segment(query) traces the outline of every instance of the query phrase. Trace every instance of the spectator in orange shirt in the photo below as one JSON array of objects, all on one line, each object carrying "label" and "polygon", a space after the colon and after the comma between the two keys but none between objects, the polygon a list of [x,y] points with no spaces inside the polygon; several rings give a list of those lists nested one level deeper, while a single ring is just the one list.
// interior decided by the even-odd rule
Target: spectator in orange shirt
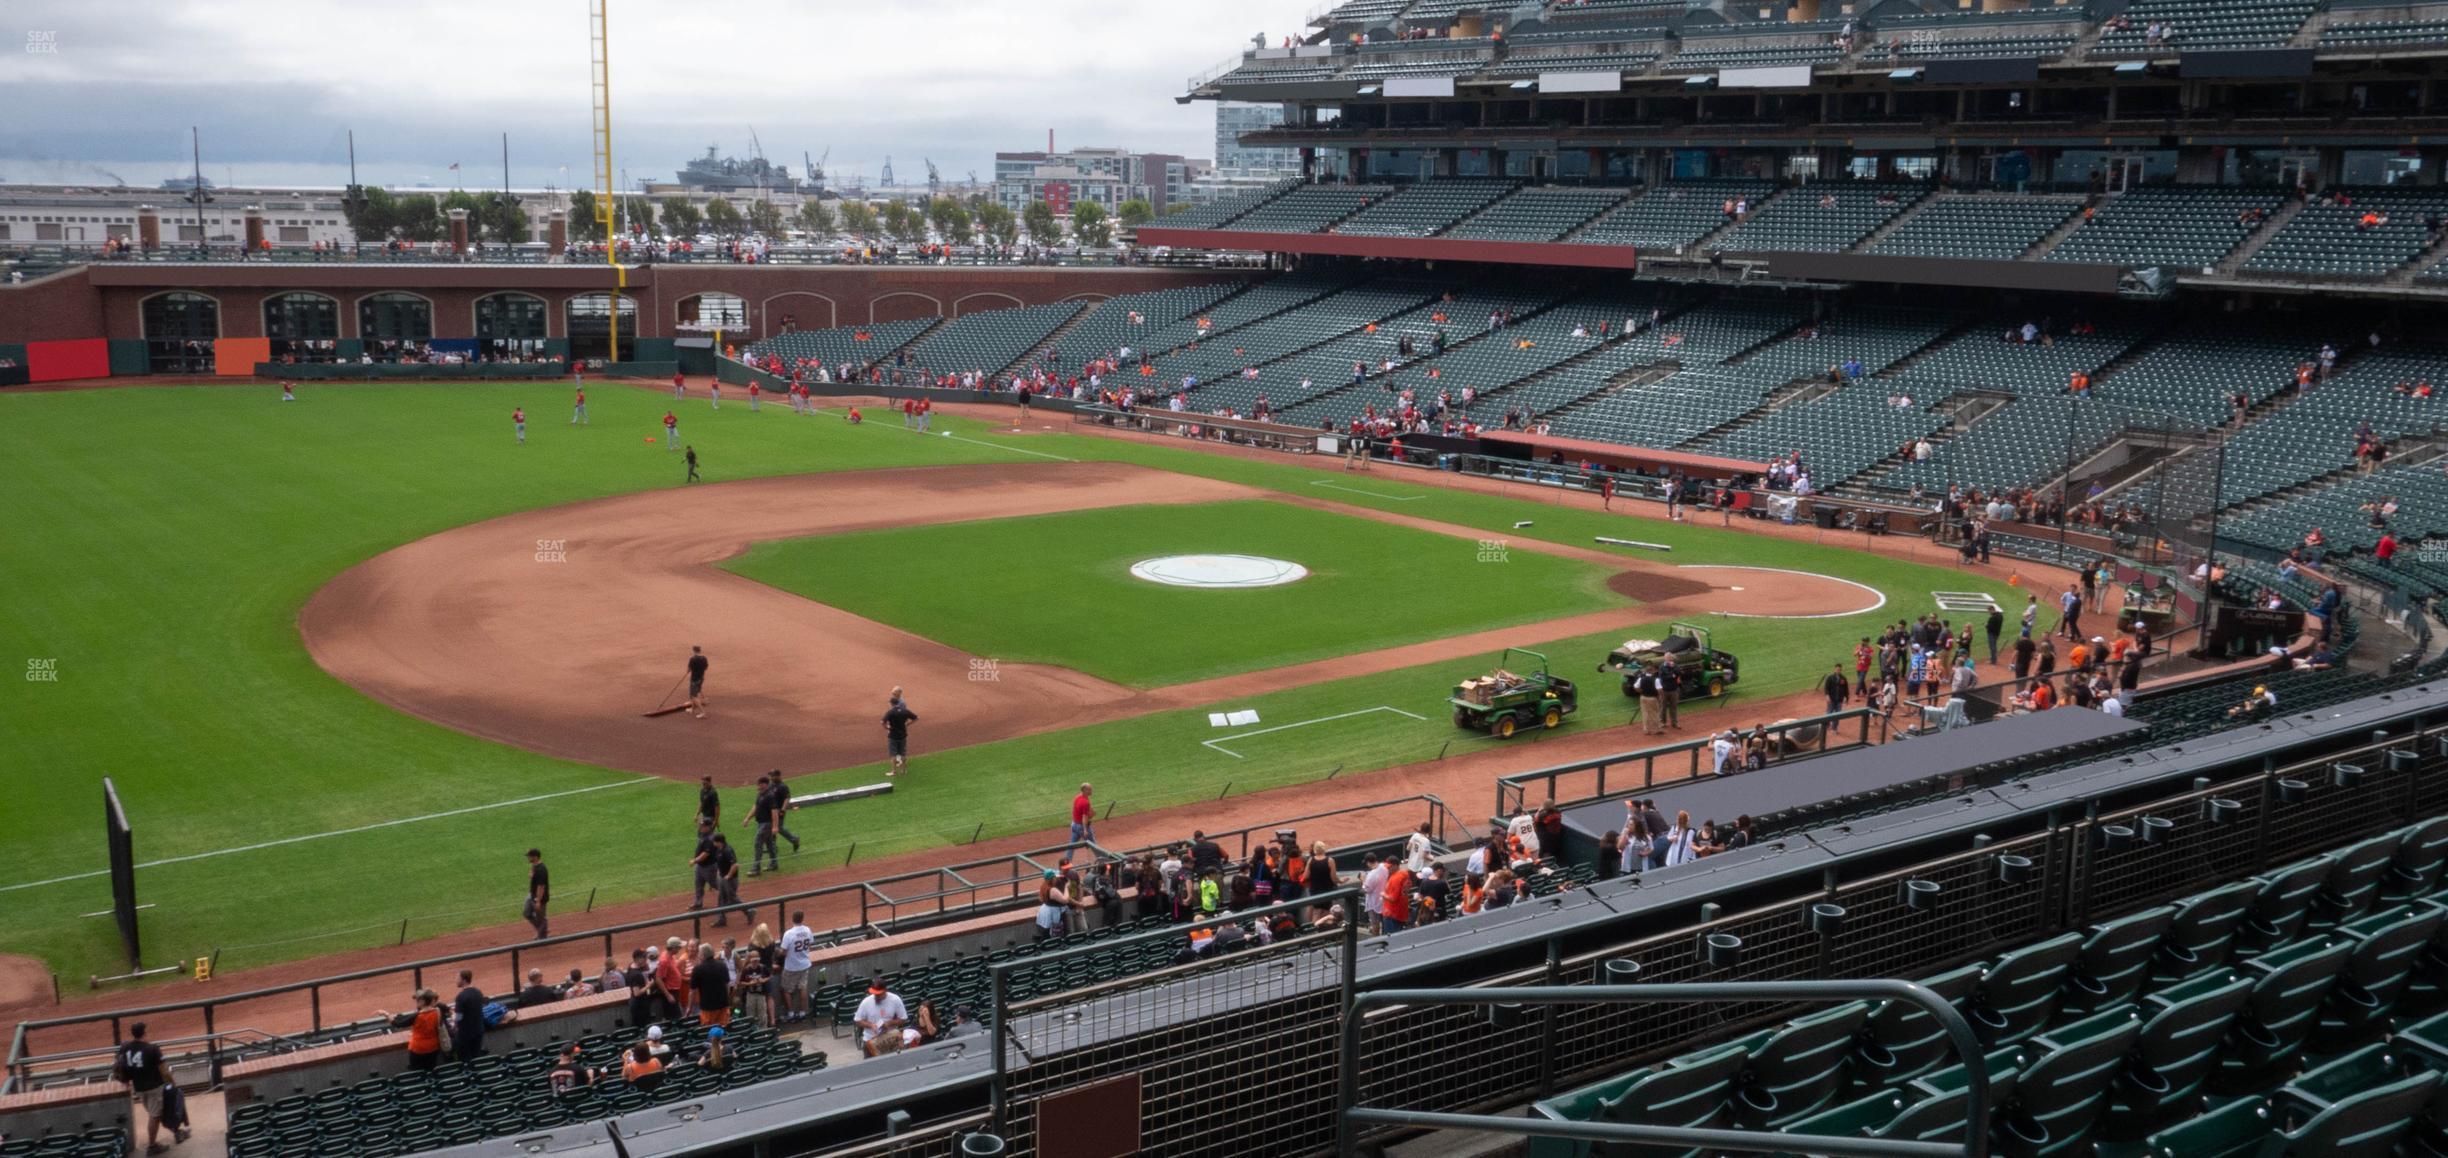
[{"label": "spectator in orange shirt", "polygon": [[1382,926],[1384,932],[1391,933],[1409,927],[1412,916],[1410,895],[1414,878],[1408,866],[1398,861],[1387,877],[1382,896]]}]

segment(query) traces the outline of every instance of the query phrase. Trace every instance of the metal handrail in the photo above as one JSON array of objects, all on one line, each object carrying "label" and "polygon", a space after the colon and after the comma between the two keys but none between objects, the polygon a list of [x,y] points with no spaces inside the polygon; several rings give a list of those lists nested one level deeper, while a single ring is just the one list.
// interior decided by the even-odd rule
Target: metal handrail
[{"label": "metal handrail", "polygon": [[[1782,982],[1688,982],[1595,986],[1547,986],[1506,989],[1426,990],[1377,990],[1353,995],[1340,1036],[1336,1152],[1344,1158],[1357,1158],[1361,1125],[1464,1129],[1523,1136],[1706,1148],[1746,1152],[1798,1152],[1849,1158],[1985,1158],[1989,1151],[1989,1077],[1977,1038],[1963,1016],[1945,999],[1919,984],[1891,979]],[[1965,1068],[1968,1105],[1966,1139],[1960,1144],[1593,1122],[1587,1123],[1374,1108],[1360,1105],[1360,1043],[1368,1007],[1386,1005],[1581,1005],[1614,1002],[1699,1003],[1756,999],[1810,1002],[1901,1000],[1918,1004],[1940,1023]]]},{"label": "metal handrail", "polygon": [[1097,983],[1016,1003],[1009,999],[1008,974],[1022,968],[1035,969],[1072,956],[1109,951],[1121,946],[1161,940],[1187,940],[1193,932],[1254,920],[1264,920],[1278,913],[1297,913],[1311,907],[1341,905],[1344,916],[1338,929],[1298,936],[1274,943],[1276,947],[1340,940],[1344,951],[1340,966],[1340,984],[1349,999],[1355,982],[1364,890],[1354,885],[1292,900],[1095,942],[1023,960],[995,962],[989,966],[990,1004],[994,1023],[987,1028],[994,1041],[988,1112],[995,1134],[1003,1134],[1008,1106],[1009,1054],[1020,1047],[1011,1040],[1011,1013],[1016,1007],[1022,1010],[1075,1001],[1084,994],[1107,991],[1123,985],[1144,985],[1148,979],[1241,960],[1239,955],[1220,957],[1186,966],[1175,966],[1137,977]]},{"label": "metal handrail", "polygon": [[580,943],[601,943],[604,955],[612,955],[613,938],[628,933],[689,923],[693,940],[700,937],[705,919],[735,914],[752,919],[769,905],[780,922],[792,906],[817,898],[854,895],[859,899],[860,920],[822,934],[828,939],[854,932],[869,936],[882,928],[870,908],[887,909],[883,923],[898,922],[904,909],[934,902],[935,915],[956,911],[944,901],[967,893],[971,898],[962,909],[983,909],[1003,902],[976,900],[977,891],[1009,885],[1016,902],[1021,881],[1031,879],[1045,867],[1032,857],[1069,848],[1066,844],[949,867],[962,868],[1013,862],[1028,866],[1026,872],[1015,871],[1008,882],[989,881],[896,899],[877,891],[876,885],[937,875],[936,869],[779,895],[734,905],[691,910],[569,934],[354,971],[234,993],[78,1016],[20,1022],[4,1065],[12,1073],[23,1070],[30,1031],[109,1021],[118,1040],[123,1022],[193,1011],[204,1012],[206,1039],[214,1036],[214,1012],[222,1007],[300,992],[309,993],[312,1031],[323,1030],[321,995],[322,988],[409,972],[421,986],[424,971],[509,954],[513,989],[523,976],[523,955]]},{"label": "metal handrail", "polygon": [[[1620,791],[1649,790],[1657,786],[1656,764],[1659,758],[1681,753],[1687,756],[1686,778],[1698,778],[1701,753],[1709,751],[1712,740],[1703,738],[1650,748],[1640,749],[1503,776],[1497,779],[1496,815],[1512,816],[1527,807],[1529,786],[1543,781],[1549,798],[1554,797],[1558,778],[1594,770],[1597,774],[1596,789],[1590,796],[1557,803],[1564,805],[1603,801]],[[1819,743],[1813,752],[1788,756],[1777,762],[1830,752],[1830,739],[1848,720],[1876,721],[1882,744],[1887,738],[1891,721],[1871,708],[1853,708],[1837,713],[1810,717],[1770,726],[1769,733],[1777,737],[1809,727],[1820,727]],[[1620,786],[1611,792],[1606,774],[1610,766],[1635,762],[1643,764],[1638,786]],[[1838,744],[1833,751],[1873,745],[1865,738]]]},{"label": "metal handrail", "polygon": [[[769,905],[781,922],[793,906],[818,898],[856,895],[860,919],[819,935],[824,940],[855,933],[871,938],[908,914],[945,915],[1001,908],[1024,901],[1022,885],[1032,882],[1062,854],[1084,846],[1107,858],[1124,859],[1161,846],[1119,854],[1088,842],[1067,843],[861,882],[833,885],[727,906],[687,911],[533,941],[406,962],[228,994],[76,1016],[19,1022],[0,1072],[13,1077],[27,1072],[31,1031],[108,1022],[117,1041],[124,1022],[200,1011],[206,1022],[200,1040],[216,1041],[214,1018],[220,1008],[302,992],[309,994],[311,1032],[323,1030],[321,989],[408,972],[420,986],[425,971],[509,954],[513,989],[523,977],[524,955],[580,943],[599,943],[605,955],[613,955],[613,938],[629,933],[690,923],[692,940],[702,933],[703,920],[729,914],[753,917]],[[1247,860],[1250,834],[1311,820],[1412,803],[1425,803],[1440,831],[1454,822],[1452,809],[1434,795],[1420,794],[1304,815],[1210,836],[1240,838],[1241,860]],[[979,879],[948,888],[941,887],[942,873],[998,865],[1015,866],[1008,878]],[[880,890],[899,882],[932,878],[937,888],[898,898]],[[208,1060],[217,1060],[218,1049],[208,1049]]]}]

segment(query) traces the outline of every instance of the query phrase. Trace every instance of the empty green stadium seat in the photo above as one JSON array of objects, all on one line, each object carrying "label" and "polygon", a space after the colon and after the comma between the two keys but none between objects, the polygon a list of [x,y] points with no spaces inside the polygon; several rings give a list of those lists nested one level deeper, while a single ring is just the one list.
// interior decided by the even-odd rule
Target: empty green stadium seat
[{"label": "empty green stadium seat", "polygon": [[2242,880],[2175,901],[2176,914],[2161,942],[2154,973],[2155,982],[2171,983],[2226,964],[2235,950],[2236,941],[2261,887],[2255,882]]},{"label": "empty green stadium seat", "polygon": [[2007,953],[1983,974],[1964,1010],[1984,1046],[1993,1047],[2018,1043],[2046,1026],[2056,1015],[2067,978],[2081,954],[2084,940],[2080,934],[2068,933]]},{"label": "empty green stadium seat", "polygon": [[[1854,1069],[1857,1087],[1892,1088],[1932,1070],[1955,1056],[1952,1042],[1940,1022],[1917,1003],[1888,1000],[1871,1016]],[[1978,986],[1985,970],[1974,963],[1922,981],[1920,985],[1961,1010]]]},{"label": "empty green stadium seat", "polygon": [[2325,1000],[2348,966],[2354,946],[2344,941],[2314,938],[2247,960],[2238,969],[2255,981],[2250,1001],[2233,1023],[2226,1038],[2213,1088],[2222,1093],[2240,1093],[2259,1088],[2268,1076],[2291,1068],[2318,1024]]},{"label": "empty green stadium seat", "polygon": [[2094,1124],[2106,1106],[2111,1086],[2125,1069],[2128,1057],[2140,1040],[2145,1025],[2130,1008],[2118,1008],[2073,1023],[2061,1024],[2031,1039],[2025,1047],[2035,1059],[2020,1069],[2013,1095],[1996,1103],[1992,1131],[1999,1154],[2032,1158],[2088,1152]]},{"label": "empty green stadium seat", "polygon": [[2382,895],[2385,900],[2400,901],[2426,896],[2441,889],[2443,875],[2448,875],[2448,817],[2436,817],[2417,824],[2405,831],[2389,870],[2382,883]]},{"label": "empty green stadium seat", "polygon": [[2312,1042],[2318,1049],[2344,1048],[2386,1027],[2407,987],[2412,983],[2419,959],[2439,933],[2448,912],[2435,905],[2425,904],[2383,911],[2339,927],[2335,936],[2350,947],[2349,965],[2327,995]]},{"label": "empty green stadium seat", "polygon": [[2403,838],[2398,832],[2369,839],[2325,855],[2322,860],[2330,870],[2318,899],[2318,927],[2332,927],[2368,913],[2377,901],[2387,874],[2396,861]]},{"label": "empty green stadium seat", "polygon": [[2314,915],[2314,901],[2326,883],[2331,870],[2329,864],[2317,857],[2287,865],[2252,878],[2259,886],[2250,917],[2244,927],[2244,949],[2249,952],[2272,948],[2298,940],[2310,925]]},{"label": "empty green stadium seat", "polygon": [[2200,1107],[2202,1089],[2216,1069],[2225,1038],[2252,997],[2253,979],[2241,973],[2203,976],[2152,995],[2140,1008],[2146,1020],[2125,1068],[2114,1085],[2102,1132],[2105,1137],[2136,1140]]},{"label": "empty green stadium seat", "polygon": [[2093,926],[2085,937],[2076,964],[2066,980],[2064,1003],[2067,1013],[2078,1015],[2094,1012],[2131,1001],[2149,979],[2151,967],[2178,911],[2172,906],[2160,906]]},{"label": "empty green stadium seat", "polygon": [[[1635,1125],[1668,1125],[1692,1128],[1726,1128],[1731,1120],[1730,1105],[1735,1083],[1748,1058],[1740,1046],[1725,1044],[1585,1090],[1536,1104],[1533,1112],[1553,1120],[1583,1120]],[[1533,1158],[1576,1158],[1587,1155],[1682,1153],[1670,1148],[1615,1148],[1551,1139],[1533,1139]]]},{"label": "empty green stadium seat", "polygon": [[1769,1129],[1816,1113],[1825,1108],[1844,1089],[1857,1038],[1867,1024],[1872,1007],[1864,1003],[1850,1003],[1792,1020],[1780,1028],[1740,1041],[1748,1060],[1737,1080],[1736,1117],[1745,1124]]}]

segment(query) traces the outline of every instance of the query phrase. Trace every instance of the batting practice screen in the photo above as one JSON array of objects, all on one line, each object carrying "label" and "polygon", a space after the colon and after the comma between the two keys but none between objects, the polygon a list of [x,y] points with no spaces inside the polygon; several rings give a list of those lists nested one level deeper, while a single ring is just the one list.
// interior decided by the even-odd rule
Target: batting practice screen
[{"label": "batting practice screen", "polygon": [[141,969],[131,829],[113,783],[107,776],[103,783],[106,814],[105,818],[114,912],[131,970]]}]

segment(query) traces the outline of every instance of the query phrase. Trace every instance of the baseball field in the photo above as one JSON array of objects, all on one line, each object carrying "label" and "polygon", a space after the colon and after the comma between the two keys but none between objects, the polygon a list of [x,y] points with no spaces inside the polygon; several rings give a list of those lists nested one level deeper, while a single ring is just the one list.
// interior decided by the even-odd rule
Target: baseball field
[{"label": "baseball field", "polygon": [[[292,404],[271,388],[154,386],[0,396],[0,423],[16,445],[9,548],[0,554],[0,634],[26,672],[0,699],[8,807],[0,810],[0,904],[15,917],[10,948],[73,978],[120,966],[103,857],[99,782],[114,778],[134,823],[149,958],[221,953],[225,971],[516,919],[528,845],[545,848],[559,897],[617,902],[682,892],[696,776],[737,787],[780,767],[799,793],[879,780],[886,689],[911,689],[913,770],[892,795],[801,812],[792,869],[1055,827],[1081,778],[1122,814],[1427,760],[1502,743],[1452,727],[1443,698],[1509,644],[1537,647],[1579,679],[1609,647],[1678,619],[1707,621],[1744,663],[1735,703],[1803,691],[1878,624],[1928,609],[1941,589],[2023,599],[2001,582],[1840,547],[1610,514],[1591,506],[1439,486],[1389,467],[1361,476],[1152,440],[998,428],[942,415],[922,434],[885,413],[864,424],[605,384],[590,389],[591,423],[569,425],[567,384],[305,386]],[[1197,552],[1265,556],[1308,568],[1299,582],[1242,591],[1160,586],[1131,575],[1135,562]],[[707,718],[645,716],[670,694],[692,644],[714,656]],[[1595,680],[1567,731],[1612,728],[1639,747],[1612,687]],[[681,456],[655,437],[673,407],[706,481],[684,486]],[[1595,540],[1627,532],[1673,552],[1627,551]],[[1257,724],[1216,728],[1212,713],[1255,711]]]}]

